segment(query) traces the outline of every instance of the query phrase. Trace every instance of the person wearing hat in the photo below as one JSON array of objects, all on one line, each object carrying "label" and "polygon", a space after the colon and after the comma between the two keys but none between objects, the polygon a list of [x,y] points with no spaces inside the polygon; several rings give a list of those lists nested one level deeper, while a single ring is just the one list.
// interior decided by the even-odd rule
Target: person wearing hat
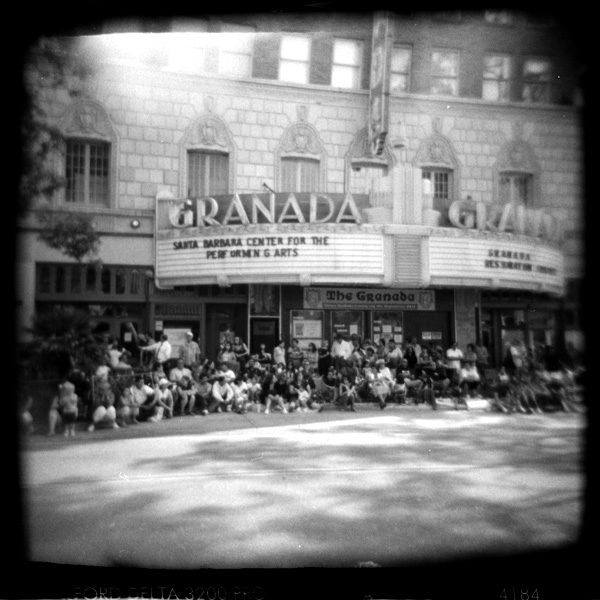
[{"label": "person wearing hat", "polygon": [[158,421],[162,420],[163,417],[169,419],[173,417],[173,413],[174,403],[173,396],[169,388],[170,382],[165,378],[161,378],[158,383],[155,389],[156,407],[155,414],[153,418]]},{"label": "person wearing hat", "polygon": [[201,352],[199,345],[193,338],[194,337],[193,332],[189,331],[185,334],[185,342],[179,346],[179,359],[182,359],[185,367],[191,370],[196,367],[200,366]]}]

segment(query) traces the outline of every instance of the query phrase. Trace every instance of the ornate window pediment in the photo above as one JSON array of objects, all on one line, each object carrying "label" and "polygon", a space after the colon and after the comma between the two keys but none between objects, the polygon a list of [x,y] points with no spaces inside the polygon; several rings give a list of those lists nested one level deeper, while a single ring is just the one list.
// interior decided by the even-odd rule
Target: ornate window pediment
[{"label": "ornate window pediment", "polygon": [[538,172],[539,168],[533,152],[530,146],[526,142],[519,140],[507,142],[500,151],[497,163],[497,171],[501,172],[508,171],[514,172],[516,171],[526,173],[534,174]]},{"label": "ornate window pediment", "polygon": [[386,142],[382,155],[376,156],[372,155],[368,137],[368,128],[364,128],[356,134],[348,152],[346,156],[347,162],[351,168],[360,168],[365,167],[384,168],[393,167],[395,161],[394,156]]},{"label": "ornate window pediment", "polygon": [[413,162],[415,166],[422,167],[426,166],[435,167],[441,167],[454,170],[458,168],[458,161],[451,145],[447,138],[440,134],[434,134],[422,142]]},{"label": "ornate window pediment", "polygon": [[116,141],[116,135],[107,113],[100,105],[92,101],[86,100],[82,100],[72,105],[62,119],[61,130],[65,136],[70,138],[77,137],[89,139],[96,139],[111,142]]}]

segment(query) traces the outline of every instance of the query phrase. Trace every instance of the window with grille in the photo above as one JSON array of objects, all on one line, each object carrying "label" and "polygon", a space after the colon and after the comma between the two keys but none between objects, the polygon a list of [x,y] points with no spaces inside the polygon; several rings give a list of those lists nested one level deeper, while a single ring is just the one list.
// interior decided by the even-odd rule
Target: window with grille
[{"label": "window with grille", "polygon": [[281,50],[279,68],[279,79],[283,81],[298,83],[308,83],[309,79],[310,53],[310,38],[307,36],[295,35],[283,35],[281,42]]},{"label": "window with grille", "polygon": [[532,204],[532,195],[533,175],[524,173],[516,173],[502,172],[499,178],[499,201],[502,203],[510,203],[528,206]]},{"label": "window with grille", "polygon": [[459,53],[448,51],[433,51],[432,57],[431,93],[437,95],[458,96],[459,90]]},{"label": "window with grille", "polygon": [[523,67],[523,80],[522,97],[523,101],[533,103],[545,103],[550,102],[551,64],[549,60],[542,58],[530,58],[525,60]]},{"label": "window with grille", "polygon": [[357,40],[343,39],[334,39],[331,86],[336,87],[355,89],[360,88],[361,78],[361,70],[362,42]]},{"label": "window with grille", "polygon": [[[252,69],[253,42],[254,38],[253,33],[241,31],[223,33],[219,34],[220,51],[219,54],[219,74],[239,78],[246,78],[251,77]],[[247,28],[247,31],[252,31],[252,28]]]},{"label": "window with grille", "polygon": [[229,159],[228,154],[212,153],[197,151],[188,151],[188,198],[194,198],[228,193],[229,189]]},{"label": "window with grille", "polygon": [[71,141],[67,141],[66,156],[66,189],[65,196],[66,202],[100,205],[109,205],[109,198],[110,144],[102,142]]},{"label": "window with grille", "polygon": [[408,92],[410,84],[410,72],[412,51],[411,48],[398,46],[394,46],[392,50],[391,69],[390,90],[392,93],[397,92]]},{"label": "window with grille", "polygon": [[483,85],[482,96],[484,100],[492,102],[505,102],[510,100],[510,88],[511,62],[509,56],[495,55],[485,55],[484,60]]},{"label": "window with grille", "polygon": [[433,199],[450,200],[452,199],[452,172],[448,169],[422,169],[422,178],[431,182],[431,188],[433,195]]},{"label": "window with grille", "polygon": [[286,192],[316,192],[321,191],[319,182],[320,170],[320,164],[318,160],[293,158],[282,158],[281,167],[281,191]]}]

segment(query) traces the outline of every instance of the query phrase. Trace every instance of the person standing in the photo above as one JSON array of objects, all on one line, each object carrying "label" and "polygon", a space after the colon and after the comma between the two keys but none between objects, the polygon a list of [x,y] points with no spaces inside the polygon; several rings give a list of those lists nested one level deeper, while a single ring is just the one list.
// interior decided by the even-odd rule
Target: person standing
[{"label": "person standing", "polygon": [[353,350],[352,346],[344,337],[340,332],[336,336],[331,348],[332,363],[338,372],[343,367],[347,360],[351,358]]},{"label": "person standing", "polygon": [[168,334],[163,333],[159,341],[148,346],[142,348],[142,354],[147,353],[153,354],[154,358],[154,362],[163,365],[171,358],[172,351],[172,347],[168,340]]},{"label": "person standing", "polygon": [[243,372],[245,370],[245,366],[250,356],[249,348],[242,340],[239,336],[235,336],[234,341],[232,347],[234,354],[235,352],[236,359],[239,364],[239,371]]},{"label": "person standing", "polygon": [[465,359],[463,353],[458,347],[457,342],[453,341],[450,347],[446,352],[446,360],[447,358],[446,369],[447,375],[452,383],[457,378],[461,368],[461,361]]},{"label": "person standing", "polygon": [[284,340],[280,340],[278,344],[274,349],[273,354],[273,362],[275,366],[280,365],[286,366],[286,353],[285,344]]},{"label": "person standing", "polygon": [[191,370],[200,365],[201,351],[198,343],[193,338],[193,332],[189,331],[185,333],[185,341],[179,348],[179,358],[182,359],[185,367]]}]

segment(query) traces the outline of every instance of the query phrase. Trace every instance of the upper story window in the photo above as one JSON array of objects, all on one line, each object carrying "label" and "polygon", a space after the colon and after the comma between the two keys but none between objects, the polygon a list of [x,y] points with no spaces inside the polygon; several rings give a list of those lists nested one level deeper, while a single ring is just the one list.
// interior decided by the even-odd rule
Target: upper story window
[{"label": "upper story window", "polygon": [[391,69],[390,90],[392,93],[397,92],[408,92],[410,88],[410,74],[412,51],[411,47],[398,46],[394,46],[392,50]]},{"label": "upper story window", "polygon": [[249,26],[231,25],[223,25],[227,32],[219,34],[219,74],[235,77],[244,78],[252,77],[252,65],[254,38],[254,28]]},{"label": "upper story window", "polygon": [[482,96],[484,100],[492,102],[505,102],[510,100],[511,61],[510,57],[501,55],[485,55],[484,60],[483,85]]},{"label": "upper story window", "polygon": [[362,47],[362,42],[357,40],[343,39],[335,39],[333,49],[333,58],[331,84],[333,87],[337,87],[355,89],[360,88],[361,79]]},{"label": "upper story window", "polygon": [[458,96],[459,88],[459,53],[450,51],[439,50],[432,53],[431,93],[437,95]]},{"label": "upper story window", "polygon": [[310,52],[310,48],[311,44],[310,37],[302,35],[290,35],[286,34],[282,36],[281,43],[279,70],[279,79],[282,81],[305,84],[309,82]]},{"label": "upper story window", "polygon": [[188,152],[188,197],[192,198],[201,197],[212,195],[225,194],[229,192],[229,155],[221,153],[212,153],[192,150]]},{"label": "upper story window", "polygon": [[452,171],[449,169],[444,169],[422,168],[422,179],[430,182],[429,186],[433,199],[444,200],[452,200],[452,189],[453,185],[452,178]]},{"label": "upper story window", "polygon": [[509,26],[515,24],[515,16],[514,12],[506,10],[486,10],[484,16],[486,23],[497,25],[502,25]]},{"label": "upper story window", "polygon": [[501,203],[506,203],[519,204],[525,206],[530,206],[532,201],[533,189],[533,175],[526,173],[518,173],[502,172],[499,177],[499,199]]},{"label": "upper story window", "polygon": [[281,190],[287,192],[313,192],[320,191],[320,162],[314,159],[283,157],[281,160]]},{"label": "upper story window", "polygon": [[110,144],[105,142],[93,142],[73,140],[68,140],[66,144],[66,158],[65,171],[66,183],[65,202],[81,203],[108,206],[110,201]]},{"label": "upper story window", "polygon": [[543,58],[529,58],[524,61],[523,68],[523,77],[522,98],[524,102],[539,103],[546,103],[551,101],[550,93],[551,79],[551,72],[552,66],[550,60]]}]

